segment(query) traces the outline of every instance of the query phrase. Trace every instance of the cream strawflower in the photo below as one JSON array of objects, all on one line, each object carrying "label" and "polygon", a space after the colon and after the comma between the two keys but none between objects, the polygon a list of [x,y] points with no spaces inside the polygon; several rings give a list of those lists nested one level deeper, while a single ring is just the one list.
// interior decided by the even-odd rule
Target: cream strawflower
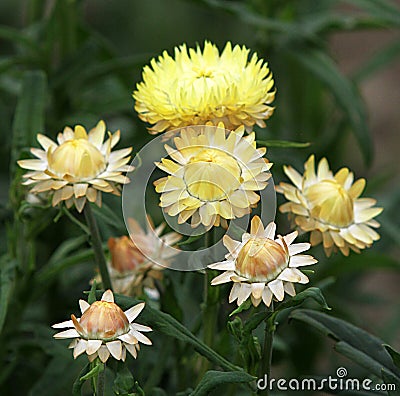
[{"label": "cream strawflower", "polygon": [[311,231],[310,241],[312,246],[317,245],[322,242],[327,256],[339,249],[347,257],[350,249],[358,253],[363,249],[370,246],[375,241],[379,239],[379,234],[372,229],[379,227],[379,223],[372,219],[381,213],[383,208],[373,207],[376,203],[376,199],[366,198],[359,198],[365,187],[366,183],[365,179],[359,179],[354,182],[354,175],[346,168],[342,168],[334,176],[325,157],[318,164],[317,174],[315,170],[314,155],[311,155],[304,166],[305,170],[304,175],[300,175],[296,170],[289,166],[285,166],[284,170],[286,174],[294,184],[282,183],[276,188],[277,192],[282,193],[289,202],[280,206],[280,212],[288,213],[298,227],[302,230],[307,232]]},{"label": "cream strawflower", "polygon": [[205,226],[220,225],[226,226],[226,220],[241,217],[249,213],[261,198],[256,192],[264,189],[270,176],[269,170],[272,165],[262,156],[267,152],[265,148],[256,148],[255,136],[254,132],[244,137],[244,127],[240,127],[235,131],[227,132],[224,128],[224,124],[220,123],[218,127],[210,126],[189,127],[181,130],[180,135],[174,138],[175,149],[165,144],[166,149],[171,159],[164,159],[156,165],[170,175],[155,181],[156,191],[161,193],[160,205],[171,216],[178,216],[178,221],[181,225],[191,217],[191,225],[196,228],[200,223]]},{"label": "cream strawflower", "polygon": [[69,347],[73,349],[73,355],[75,359],[84,352],[88,355],[88,359],[92,361],[98,356],[103,363],[112,355],[115,359],[125,361],[127,349],[135,359],[139,348],[139,342],[148,345],[152,344],[151,340],[144,336],[141,332],[153,331],[150,327],[145,326],[132,322],[140,314],[146,303],[141,303],[134,306],[124,312],[114,301],[114,297],[111,290],[107,290],[103,295],[100,301],[95,301],[92,305],[83,300],[78,300],[82,314],[81,318],[77,318],[71,314],[71,320],[53,325],[52,327],[58,329],[67,328],[69,329],[53,335],[57,339],[63,339],[74,338]]},{"label": "cream strawflower", "polygon": [[223,242],[229,253],[225,256],[226,260],[207,266],[212,269],[226,271],[210,281],[212,286],[232,281],[233,285],[229,298],[230,303],[236,300],[238,307],[250,297],[254,306],[258,306],[262,300],[266,306],[270,306],[273,296],[280,302],[284,299],[285,292],[291,296],[296,294],[294,283],[306,284],[310,280],[297,267],[307,266],[316,263],[316,259],[309,255],[297,254],[310,249],[310,243],[302,243],[292,244],[298,234],[297,230],[283,237],[279,236],[275,239],[276,224],[272,222],[264,229],[262,222],[258,216],[253,216],[250,233],[243,233],[241,242],[235,241],[225,234]]},{"label": "cream strawflower", "polygon": [[158,295],[154,280],[162,280],[162,270],[169,265],[170,259],[178,253],[177,249],[170,248],[182,238],[180,234],[173,232],[160,236],[166,224],[163,223],[155,229],[151,217],[147,217],[147,231],[143,230],[137,221],[131,218],[128,219],[128,229],[131,237],[125,236],[117,238],[109,238],[108,244],[111,255],[111,259],[108,264],[111,279],[114,291],[121,294],[136,296],[143,295],[143,290],[152,297]]},{"label": "cream strawflower", "polygon": [[101,192],[105,192],[120,195],[121,184],[129,183],[129,179],[121,173],[133,170],[128,164],[132,147],[115,151],[111,151],[120,139],[120,131],[115,132],[112,136],[109,132],[109,139],[103,143],[106,130],[105,122],[101,121],[88,134],[82,125],[75,126],[74,130],[66,126],[63,132],[58,134],[57,143],[42,134],[37,134],[37,139],[43,149],[32,148],[31,152],[39,159],[30,159],[17,161],[20,167],[31,170],[23,176],[26,180],[23,184],[33,186],[29,192],[36,194],[47,192],[53,194],[51,205],[55,206],[64,200],[68,208],[74,205],[78,211],[82,211],[87,200],[101,206]]},{"label": "cream strawflower", "polygon": [[270,106],[275,96],[272,75],[266,63],[254,53],[249,61],[249,49],[237,45],[233,48],[229,41],[221,54],[215,44],[205,41],[203,52],[199,46],[195,49],[187,49],[185,44],[175,48],[175,55],[173,59],[165,50],[158,60],[152,59],[149,66],[145,67],[143,71],[143,82],[139,83],[133,95],[135,101],[135,109],[142,120],[154,125],[150,130],[152,134],[191,125],[199,125],[211,122],[216,125],[220,121],[224,122],[227,129],[234,129],[243,124],[249,131],[254,124],[265,127],[264,121],[272,115],[274,108]]}]

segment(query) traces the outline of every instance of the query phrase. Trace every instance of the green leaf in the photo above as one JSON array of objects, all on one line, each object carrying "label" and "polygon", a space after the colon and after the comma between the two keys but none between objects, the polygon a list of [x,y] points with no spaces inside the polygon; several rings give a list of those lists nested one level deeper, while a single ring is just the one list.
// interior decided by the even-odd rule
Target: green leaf
[{"label": "green leaf", "polygon": [[85,381],[92,378],[97,378],[100,373],[104,371],[106,365],[98,360],[95,366],[88,372],[87,373],[80,377],[80,381]]},{"label": "green leaf", "polygon": [[[154,329],[166,335],[187,343],[193,346],[196,351],[205,357],[210,361],[226,370],[233,371],[243,371],[240,367],[234,365],[205,344],[195,336],[183,325],[170,315],[153,308],[147,304],[145,308],[140,315],[140,319]],[[139,301],[126,296],[116,294],[114,295],[116,303],[125,310],[138,303]],[[97,291],[96,294],[98,298],[101,296],[101,292]]]},{"label": "green leaf", "polygon": [[29,396],[53,396],[57,394],[62,394],[64,389],[68,389],[76,376],[76,371],[74,365],[71,364],[69,355],[67,359],[65,356],[56,356],[47,364],[46,368],[41,370],[41,375],[38,381],[34,385],[30,391]]},{"label": "green leaf", "polygon": [[252,307],[252,304],[251,299],[248,299],[245,301],[237,308],[229,314],[230,317],[241,312],[245,310],[247,310]]},{"label": "green leaf", "polygon": [[303,148],[308,147],[312,144],[308,142],[297,142],[281,140],[262,140],[264,141],[257,140],[257,144],[268,148],[270,147],[285,148]]},{"label": "green leaf", "polygon": [[54,252],[51,256],[48,262],[49,266],[55,265],[59,262],[67,257],[70,257],[70,254],[78,249],[78,248],[87,243],[87,236],[80,236],[75,238],[71,238],[61,243]]},{"label": "green leaf", "polygon": [[0,333],[4,325],[7,313],[10,300],[14,286],[15,270],[17,265],[17,261],[10,259],[8,255],[4,255],[0,261]]},{"label": "green leaf", "polygon": [[135,380],[132,374],[126,365],[118,362],[116,373],[116,375],[113,386],[113,390],[116,395],[126,396],[132,393],[132,389],[135,387]]},{"label": "green leaf", "polygon": [[93,304],[96,300],[96,293],[97,283],[95,279],[92,284],[91,288],[88,295],[88,300],[87,300],[89,304]]},{"label": "green leaf", "polygon": [[315,328],[324,334],[332,338],[336,341],[335,349],[340,353],[367,369],[371,373],[382,378],[382,369],[383,369],[400,380],[400,370],[394,365],[391,357],[383,345],[383,341],[362,329],[355,326],[345,321],[328,315],[324,313],[310,310],[298,309],[291,313],[290,318],[302,321]]},{"label": "green leaf", "polygon": [[348,273],[371,270],[382,269],[400,270],[400,263],[391,257],[380,253],[366,252],[361,255],[354,254],[344,260],[343,257],[332,258],[330,265],[323,269],[323,276],[331,275],[336,276]]},{"label": "green leaf", "polygon": [[387,345],[383,345],[392,358],[394,364],[400,369],[400,353],[394,350],[391,346]]},{"label": "green leaf", "polygon": [[22,32],[21,31],[8,26],[0,26],[0,38],[3,39],[12,41],[15,45],[19,45],[26,48],[30,49],[34,52],[38,52],[39,48],[35,42],[31,39],[29,37],[26,33]]},{"label": "green leaf", "polygon": [[400,27],[400,10],[395,4],[388,0],[346,0],[346,2],[359,7],[364,10],[369,12],[375,19],[381,21],[382,26],[388,26]]},{"label": "green leaf", "polygon": [[84,263],[90,260],[94,257],[93,249],[87,249],[83,251],[67,257],[55,263],[50,266],[48,264],[39,271],[36,276],[36,280],[41,284],[47,284],[50,282],[61,272],[72,266]]},{"label": "green leaf", "polygon": [[188,245],[194,242],[199,240],[199,239],[203,238],[203,235],[201,234],[199,235],[193,235],[184,240],[177,243],[176,246],[187,245]]},{"label": "green leaf", "polygon": [[23,77],[22,88],[18,100],[13,123],[12,136],[11,161],[10,167],[12,176],[14,174],[16,166],[16,162],[20,155],[21,151],[33,143],[35,134],[44,130],[44,119],[47,96],[47,82],[45,73],[41,71],[26,71]]},{"label": "green leaf", "polygon": [[72,389],[72,396],[81,396],[82,394],[82,388],[84,381],[81,380],[81,378],[88,374],[90,371],[91,364],[88,362],[84,368],[82,369],[74,383]]},{"label": "green leaf", "polygon": [[283,302],[277,307],[275,312],[278,312],[288,308],[291,308],[302,304],[305,300],[310,298],[314,300],[320,307],[327,310],[331,310],[326,301],[320,289],[316,287],[310,287],[294,296],[294,297],[290,298]]},{"label": "green leaf", "polygon": [[390,63],[398,58],[400,54],[400,40],[396,39],[381,50],[373,55],[370,60],[364,63],[359,70],[355,73],[353,77],[355,81],[360,82],[371,76],[383,68],[388,66]]},{"label": "green leaf", "polygon": [[373,154],[372,147],[372,141],[367,121],[367,115],[364,103],[355,85],[340,73],[337,67],[329,56],[325,54],[322,50],[303,47],[301,49],[295,50],[290,50],[289,54],[319,79],[327,86],[334,96],[338,105],[346,116],[362,152],[364,159],[367,164],[371,163]]},{"label": "green leaf", "polygon": [[210,391],[221,385],[235,383],[248,383],[255,380],[256,378],[246,373],[242,372],[231,372],[211,371],[207,371],[195,389],[189,396],[205,396],[209,395]]},{"label": "green leaf", "polygon": [[384,369],[382,369],[382,377],[383,381],[386,386],[387,394],[390,396],[399,396],[400,382],[399,378],[394,376],[390,373],[389,373]]},{"label": "green leaf", "polygon": [[103,203],[101,208],[97,207],[98,206],[93,205],[92,209],[97,219],[111,226],[115,229],[120,231],[125,230],[126,230],[126,226],[123,220],[123,217],[116,214],[115,210],[112,210],[109,206],[104,203]]}]

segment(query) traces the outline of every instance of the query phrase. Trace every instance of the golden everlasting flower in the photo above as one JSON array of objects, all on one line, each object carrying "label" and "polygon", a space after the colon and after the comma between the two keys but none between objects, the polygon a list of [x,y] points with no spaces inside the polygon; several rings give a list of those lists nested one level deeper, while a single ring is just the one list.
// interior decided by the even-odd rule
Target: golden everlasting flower
[{"label": "golden everlasting flower", "polygon": [[130,233],[130,237],[124,236],[117,238],[109,238],[108,244],[111,255],[111,260],[108,264],[113,287],[115,292],[122,294],[139,296],[143,294],[143,290],[151,296],[158,296],[158,292],[153,281],[162,279],[162,270],[169,264],[169,260],[177,253],[176,249],[170,248],[182,238],[180,234],[173,232],[160,236],[166,224],[163,223],[155,229],[150,217],[148,217],[147,232],[142,229],[136,220],[128,218],[128,229]]},{"label": "golden everlasting flower", "polygon": [[115,151],[111,151],[120,139],[120,131],[115,132],[112,136],[109,132],[109,139],[103,143],[106,130],[105,122],[101,121],[88,134],[82,125],[75,126],[74,130],[68,127],[64,129],[63,133],[59,133],[57,138],[58,144],[42,134],[37,134],[37,139],[43,149],[32,148],[31,152],[39,159],[30,159],[17,161],[20,167],[31,170],[23,176],[27,180],[22,184],[34,186],[29,192],[36,194],[47,192],[53,192],[52,205],[55,206],[64,200],[68,208],[74,205],[78,211],[82,211],[87,200],[101,206],[101,192],[107,192],[120,196],[120,184],[128,183],[129,179],[121,173],[133,170],[128,164],[132,147]]},{"label": "golden everlasting flower", "polygon": [[316,259],[310,255],[298,254],[311,248],[309,243],[302,243],[292,244],[298,234],[297,230],[283,237],[279,236],[275,239],[276,224],[272,222],[264,229],[262,222],[258,216],[253,216],[250,233],[243,233],[241,242],[235,241],[225,234],[223,242],[229,253],[225,256],[226,260],[207,266],[212,269],[226,271],[210,281],[213,286],[232,281],[233,285],[229,298],[230,303],[236,300],[238,307],[250,297],[254,306],[258,306],[262,300],[266,306],[270,306],[273,296],[280,302],[284,299],[285,292],[291,296],[296,294],[294,283],[306,284],[310,280],[297,267],[306,266],[316,263]]},{"label": "golden everlasting flower", "polygon": [[226,132],[224,128],[224,124],[220,123],[218,127],[210,126],[204,126],[193,128],[188,127],[182,130],[179,136],[174,138],[175,149],[165,144],[166,150],[172,160],[164,159],[156,165],[170,175],[155,181],[156,191],[162,194],[160,200],[160,205],[171,216],[178,216],[178,221],[181,225],[191,217],[191,225],[196,228],[200,223],[205,226],[220,225],[226,226],[226,220],[241,217],[249,213],[261,197],[255,192],[264,189],[270,176],[269,170],[272,165],[262,156],[267,152],[265,148],[256,148],[255,136],[254,132],[243,138],[244,127],[239,127],[236,131]]},{"label": "golden everlasting flower", "polygon": [[273,101],[275,96],[272,75],[266,63],[255,54],[249,59],[249,49],[237,45],[233,48],[229,41],[220,55],[216,45],[205,41],[203,53],[199,46],[195,49],[188,49],[185,44],[175,48],[175,58],[171,57],[165,50],[158,60],[152,59],[149,66],[145,67],[143,71],[143,82],[139,83],[133,95],[135,101],[135,109],[143,121],[154,124],[150,130],[153,134],[190,125],[201,125],[211,121],[215,126],[222,121],[228,129],[234,129],[243,124],[249,131],[254,124],[265,127],[265,120],[271,116],[274,110],[270,105]]},{"label": "golden everlasting flower", "polygon": [[365,179],[359,179],[353,183],[354,175],[346,168],[342,168],[334,176],[325,157],[318,164],[317,174],[315,170],[314,155],[311,155],[305,164],[305,170],[304,175],[300,175],[296,170],[289,166],[285,166],[284,170],[286,174],[294,184],[282,183],[276,188],[277,192],[282,193],[289,202],[280,206],[280,212],[289,213],[295,224],[302,230],[307,232],[311,231],[310,241],[312,246],[317,245],[322,242],[327,256],[329,257],[333,251],[340,250],[346,257],[350,249],[358,253],[363,249],[370,246],[375,241],[379,239],[379,234],[372,229],[381,225],[373,218],[381,213],[383,208],[373,207],[376,203],[376,199],[366,198],[359,198],[365,187],[366,183]]},{"label": "golden everlasting flower", "polygon": [[139,342],[148,345],[152,344],[151,340],[144,336],[141,332],[153,331],[150,327],[145,326],[132,322],[140,314],[146,303],[141,303],[134,306],[124,312],[118,305],[114,303],[114,297],[111,290],[107,290],[103,295],[100,301],[95,301],[92,305],[83,300],[78,300],[82,314],[81,318],[77,318],[71,314],[71,320],[53,325],[52,327],[58,329],[67,328],[69,329],[53,335],[57,339],[63,339],[74,338],[69,347],[73,349],[73,355],[75,359],[85,351],[88,356],[89,361],[93,361],[98,356],[103,363],[111,356],[118,360],[125,361],[127,349],[135,359],[139,348]]}]

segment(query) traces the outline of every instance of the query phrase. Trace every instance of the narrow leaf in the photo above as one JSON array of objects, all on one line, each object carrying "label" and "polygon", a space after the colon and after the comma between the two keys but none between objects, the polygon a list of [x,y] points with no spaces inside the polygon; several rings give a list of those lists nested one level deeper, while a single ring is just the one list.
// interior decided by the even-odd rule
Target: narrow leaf
[{"label": "narrow leaf", "polygon": [[298,309],[291,313],[290,318],[299,320],[315,328],[324,334],[334,339],[337,343],[335,347],[338,352],[344,355],[365,368],[377,376],[382,377],[382,368],[391,374],[400,380],[400,371],[394,364],[390,355],[384,347],[384,342],[378,338],[359,328],[343,320],[328,315],[324,313],[310,310]]},{"label": "narrow leaf", "polygon": [[7,313],[9,304],[13,289],[14,285],[15,269],[18,262],[9,258],[8,255],[4,255],[0,262],[1,266],[0,273],[0,333],[3,328]]},{"label": "narrow leaf", "polygon": [[230,372],[212,371],[208,371],[203,377],[200,382],[190,396],[206,396],[210,394],[210,391],[221,385],[235,383],[248,383],[256,379],[256,378],[244,372]]},{"label": "narrow leaf", "polygon": [[365,161],[369,165],[372,160],[372,141],[367,122],[367,116],[365,107],[360,95],[353,83],[341,74],[331,58],[321,50],[302,47],[301,50],[292,50],[288,53],[307,69],[311,72],[327,86],[334,96],[338,105],[346,116],[359,145]]},{"label": "narrow leaf", "polygon": [[265,140],[261,141],[257,140],[257,144],[268,148],[270,147],[285,148],[303,148],[308,147],[312,144],[308,142],[297,142],[281,140]]},{"label": "narrow leaf", "polygon": [[44,130],[44,117],[46,102],[47,84],[46,75],[41,71],[26,71],[23,77],[22,88],[19,97],[13,123],[11,155],[11,162],[10,167],[12,176],[14,174],[16,166],[16,162],[20,155],[21,151],[29,146],[33,143],[35,134]]},{"label": "narrow leaf", "polygon": [[[140,315],[140,319],[154,329],[166,335],[187,343],[193,346],[196,351],[218,366],[229,371],[242,371],[242,369],[227,360],[205,344],[195,336],[182,324],[170,315],[153,308],[147,304],[145,308]],[[138,300],[125,296],[114,294],[115,300],[120,307],[125,310],[138,303]],[[101,292],[97,291],[95,295],[99,298],[101,296]]]}]

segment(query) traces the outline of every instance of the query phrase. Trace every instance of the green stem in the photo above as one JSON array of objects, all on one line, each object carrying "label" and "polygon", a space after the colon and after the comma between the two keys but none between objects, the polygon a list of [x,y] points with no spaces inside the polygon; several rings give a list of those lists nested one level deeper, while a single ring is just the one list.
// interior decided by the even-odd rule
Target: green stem
[{"label": "green stem", "polygon": [[268,384],[270,380],[271,372],[272,361],[273,345],[273,340],[275,329],[275,324],[273,321],[274,316],[273,313],[274,311],[273,300],[270,307],[270,311],[272,315],[268,317],[265,321],[265,331],[262,356],[261,367],[260,378],[264,378],[264,375],[266,375],[267,381],[267,385],[266,389],[259,394],[268,395],[269,393]]},{"label": "green stem", "polygon": [[89,203],[86,203],[84,207],[84,213],[87,224],[90,231],[92,244],[94,252],[95,258],[96,263],[99,269],[101,275],[102,283],[104,289],[112,289],[112,285],[105,258],[99,231],[96,220],[94,216]]},{"label": "green stem", "polygon": [[97,382],[97,392],[96,396],[104,396],[105,394],[105,367],[104,370],[100,371],[98,375]]},{"label": "green stem", "polygon": [[[216,271],[205,269],[204,284],[203,321],[203,339],[205,344],[213,349],[213,342],[217,333],[216,329],[217,325],[218,314],[219,288],[211,285],[211,281],[216,275]],[[205,234],[204,241],[205,239],[205,249],[214,245],[214,228]],[[209,362],[205,360],[199,373],[202,375],[209,369]]]}]

